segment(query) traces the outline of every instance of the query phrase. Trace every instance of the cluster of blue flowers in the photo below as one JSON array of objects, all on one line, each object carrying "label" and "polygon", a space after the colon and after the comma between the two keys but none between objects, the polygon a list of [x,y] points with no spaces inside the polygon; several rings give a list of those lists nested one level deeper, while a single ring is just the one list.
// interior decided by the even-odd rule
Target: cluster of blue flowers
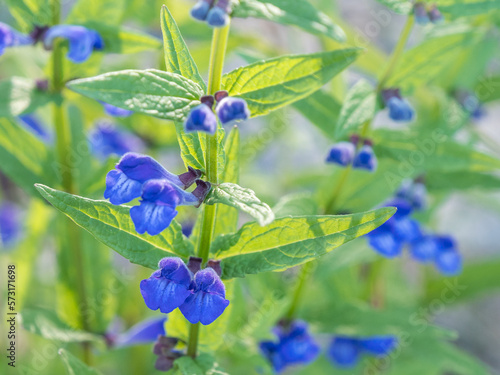
[{"label": "cluster of blue flowers", "polygon": [[230,0],[199,0],[191,10],[191,14],[194,19],[205,22],[209,25],[213,27],[222,27],[226,26],[229,22],[229,15],[231,11]]},{"label": "cluster of blue flowers", "polygon": [[187,320],[193,324],[200,322],[204,325],[211,324],[221,315],[230,303],[225,297],[225,287],[220,278],[220,264],[214,261],[209,261],[205,269],[201,269],[201,258],[191,257],[187,266],[180,258],[164,258],[158,264],[159,269],[152,274],[150,278],[141,281],[140,286],[141,293],[148,308],[155,310],[159,309],[163,313],[169,313],[178,308]]},{"label": "cluster of blue flowers", "polygon": [[345,167],[351,165],[353,168],[366,170],[372,172],[376,170],[378,162],[375,154],[373,150],[371,141],[367,139],[363,140],[363,144],[358,150],[358,145],[360,140],[359,136],[353,134],[349,142],[340,142],[334,145],[330,150],[326,160],[327,163],[333,163]]},{"label": "cluster of blue flowers", "polygon": [[30,35],[23,34],[15,30],[6,24],[0,23],[0,55],[4,53],[5,48],[26,45],[30,45],[42,41],[45,49],[51,49],[56,38],[60,38],[68,40],[69,49],[67,54],[67,58],[74,63],[81,63],[86,61],[91,55],[94,50],[102,50],[104,47],[104,42],[101,36],[97,31],[78,25],[58,25],[51,27],[36,27]]},{"label": "cluster of blue flowers", "polygon": [[393,121],[402,122],[407,122],[413,120],[415,113],[409,102],[402,97],[399,88],[389,88],[384,90],[380,93],[385,104],[389,111],[389,116]]},{"label": "cluster of blue flowers", "polygon": [[[190,113],[187,118],[184,125],[186,132],[201,131],[211,134],[215,134],[217,127],[217,119],[224,125],[229,125],[237,121],[241,121],[250,118],[250,113],[246,101],[239,98],[229,97],[227,91],[219,91],[213,96],[210,95],[204,96],[200,99],[202,103],[194,108]],[[214,104],[216,105],[214,114],[213,108]]]},{"label": "cluster of blue flowers", "polygon": [[454,240],[449,236],[426,234],[420,226],[418,222],[410,217],[412,211],[422,209],[425,204],[425,186],[420,182],[413,184],[404,184],[394,198],[385,205],[396,207],[397,211],[392,218],[367,235],[370,246],[381,255],[388,258],[392,258],[400,255],[405,245],[409,245],[410,253],[413,259],[423,263],[433,262],[438,270],[443,274],[451,276],[460,273],[462,266],[462,259]]},{"label": "cluster of blue flowers", "polygon": [[22,231],[21,218],[21,209],[16,205],[8,201],[0,202],[0,247],[5,248],[11,247],[17,243],[21,236]]},{"label": "cluster of blue flowers", "polygon": [[338,336],[334,337],[327,351],[328,358],[337,366],[345,369],[354,367],[359,361],[362,355],[369,355],[377,357],[382,357],[387,355],[395,349],[397,345],[397,338],[391,335],[385,336],[375,336],[364,338],[344,336]]},{"label": "cluster of blue flowers", "polygon": [[[120,205],[141,197],[140,206],[135,206],[130,209],[130,214],[137,232],[141,234],[146,232],[151,235],[157,235],[167,228],[177,214],[176,206],[187,205],[199,206],[203,202],[211,187],[208,182],[200,180],[201,172],[190,168],[188,172],[180,175],[176,175],[168,171],[155,160],[148,156],[135,153],[127,153],[121,159],[114,169],[109,172],[106,177],[106,189],[103,196],[115,205]],[[198,186],[193,192],[184,191],[194,183]]]},{"label": "cluster of blue flowers", "polygon": [[413,10],[417,23],[421,25],[425,25],[431,22],[435,24],[439,23],[443,21],[443,17],[441,13],[437,8],[435,4],[429,5],[423,2],[415,2]]},{"label": "cluster of blue flowers", "polygon": [[279,373],[289,366],[300,364],[308,364],[314,361],[320,353],[320,348],[317,344],[312,336],[308,332],[308,327],[306,322],[298,320],[290,322],[281,322],[273,329],[273,333],[277,336],[278,341],[264,341],[259,344],[262,353],[271,363],[275,371]]}]

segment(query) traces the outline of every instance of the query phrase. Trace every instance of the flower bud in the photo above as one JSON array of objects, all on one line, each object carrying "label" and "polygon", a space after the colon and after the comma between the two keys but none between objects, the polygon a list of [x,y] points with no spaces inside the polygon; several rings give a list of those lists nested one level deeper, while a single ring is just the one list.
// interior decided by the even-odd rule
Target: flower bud
[{"label": "flower bud", "polygon": [[212,5],[213,4],[213,0],[199,0],[194,6],[191,10],[191,16],[195,19],[199,21],[205,21]]},{"label": "flower bud", "polygon": [[200,104],[193,109],[188,116],[185,123],[185,128],[186,132],[201,131],[206,132],[210,134],[215,134],[217,127],[217,120],[214,113],[208,106],[204,104]]},{"label": "flower bud", "polygon": [[241,120],[247,120],[250,116],[250,112],[248,108],[247,104],[245,100],[239,98],[229,97],[224,97],[218,104],[216,108],[216,112],[219,119],[223,125],[229,124],[236,121]]},{"label": "flower bud", "polygon": [[374,173],[377,167],[377,159],[371,146],[369,145],[363,145],[357,153],[354,159],[353,164],[353,168],[358,169],[364,169]]},{"label": "flower bud", "polygon": [[330,150],[326,160],[327,163],[334,163],[345,167],[349,165],[353,162],[356,150],[355,145],[350,142],[339,142],[333,146]]}]

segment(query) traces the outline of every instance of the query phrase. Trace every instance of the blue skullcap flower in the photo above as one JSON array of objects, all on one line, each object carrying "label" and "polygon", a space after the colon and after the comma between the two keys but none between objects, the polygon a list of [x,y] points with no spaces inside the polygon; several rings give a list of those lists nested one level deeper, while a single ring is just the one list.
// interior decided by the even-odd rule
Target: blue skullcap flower
[{"label": "blue skullcap flower", "polygon": [[55,39],[60,38],[67,39],[69,43],[69,50],[67,54],[67,58],[74,63],[81,63],[86,61],[91,55],[93,50],[102,50],[104,47],[104,43],[102,38],[99,33],[94,30],[88,29],[82,26],[70,25],[57,25],[50,28],[44,36],[44,44],[46,48],[52,47]]},{"label": "blue skullcap flower", "polygon": [[178,176],[169,172],[155,160],[148,156],[135,153],[127,153],[121,159],[114,169],[107,174],[106,179],[106,189],[104,195],[105,198],[110,200],[112,204],[118,205],[129,202],[141,196],[143,184],[148,181],[154,179],[164,179],[173,184],[179,186],[184,186]]},{"label": "blue skullcap flower", "polygon": [[229,301],[225,297],[226,294],[224,285],[217,273],[211,268],[205,268],[195,274],[191,287],[191,294],[179,308],[186,319],[193,324],[200,322],[204,325],[212,324],[224,311],[229,304]]},{"label": "blue skullcap flower", "polygon": [[127,131],[121,129],[111,123],[102,121],[98,123],[89,135],[89,141],[94,154],[101,159],[105,159],[112,155],[122,156],[128,152],[133,151],[142,151],[145,147],[144,142],[137,136]]},{"label": "blue skullcap flower", "polygon": [[387,202],[384,206],[387,207],[395,207],[397,210],[393,216],[394,217],[398,219],[400,219],[406,217],[411,214],[412,210],[412,208],[411,204],[407,201],[403,199],[398,198],[394,198]]},{"label": "blue skullcap flower", "polygon": [[437,248],[437,252],[435,258],[435,264],[438,270],[443,274],[447,276],[452,276],[460,273],[462,269],[462,258],[459,252],[457,251],[455,241],[451,237],[447,236],[435,236],[435,240]]},{"label": "blue skullcap flower", "polygon": [[163,258],[157,266],[161,269],[154,272],[150,278],[141,281],[140,286],[141,293],[148,308],[155,310],[159,309],[163,313],[169,313],[184,303],[187,297],[191,295],[190,287],[192,275],[184,263],[181,258]]},{"label": "blue skullcap flower", "polygon": [[117,107],[108,103],[106,103],[102,102],[104,109],[106,113],[107,114],[114,117],[128,117],[130,116],[135,112],[133,111]]},{"label": "blue skullcap flower", "polygon": [[192,110],[188,116],[184,125],[186,132],[201,131],[206,132],[210,134],[215,134],[217,127],[217,121],[216,117],[211,108],[204,104],[200,104]]},{"label": "blue skullcap flower", "polygon": [[411,121],[414,116],[414,109],[410,106],[409,102],[403,99],[393,96],[388,100],[387,105],[389,109],[389,116],[392,120],[397,121]]},{"label": "blue skullcap flower", "polygon": [[142,198],[139,206],[135,206],[130,209],[130,215],[135,226],[136,231],[140,234],[147,233],[151,235],[157,235],[167,228],[177,214],[176,207],[180,205],[195,205],[199,203],[199,199],[194,195],[181,189],[181,188],[165,179],[160,180],[150,180],[144,183],[142,187]]},{"label": "blue skullcap flower", "polygon": [[4,202],[0,204],[0,244],[4,247],[9,247],[15,244],[19,238],[21,234],[21,210],[15,204],[8,202]]},{"label": "blue skullcap flower", "polygon": [[[390,223],[386,222],[379,227],[367,234],[369,245],[376,251],[381,255],[388,258],[392,258],[400,255],[402,251],[403,247],[403,242],[398,239],[392,231],[392,227]],[[393,220],[392,218],[389,220]]]},{"label": "blue skullcap flower", "polygon": [[[209,26],[216,27],[216,28],[225,27],[229,22],[229,15],[228,15],[226,10],[221,7],[217,5],[211,9],[208,13],[206,20]],[[219,0],[220,3],[221,0]]]},{"label": "blue skullcap flower", "polygon": [[195,4],[190,13],[193,18],[200,21],[205,21],[209,12],[210,9],[213,2],[213,0],[200,0]]},{"label": "blue skullcap flower", "polygon": [[328,349],[327,355],[332,362],[341,368],[351,368],[355,366],[358,362],[360,355],[360,348],[358,340],[354,338],[346,337],[342,336],[338,336],[333,339],[331,344]]},{"label": "blue skullcap flower", "polygon": [[396,193],[396,197],[406,200],[411,204],[414,209],[419,210],[423,209],[426,206],[427,190],[424,184],[420,182],[414,182],[411,180],[405,180],[400,187]]},{"label": "blue skullcap flower", "polygon": [[418,240],[422,237],[422,232],[420,226],[417,221],[414,220],[407,217],[404,217],[399,219],[395,218],[394,219],[390,219],[392,227],[392,231],[396,238],[402,242],[406,242],[411,243]]},{"label": "blue skullcap flower", "polygon": [[356,151],[356,148],[354,144],[350,142],[339,142],[333,146],[330,150],[326,160],[327,163],[334,163],[345,167],[349,165],[353,162]]},{"label": "blue skullcap flower", "polygon": [[270,341],[265,341],[260,343],[259,344],[259,348],[261,352],[268,360],[272,365],[274,370],[279,373],[285,369],[286,364],[280,353],[279,349],[281,344]]},{"label": "blue skullcap flower", "polygon": [[384,356],[388,354],[393,350],[394,350],[397,344],[397,338],[391,335],[386,335],[384,336],[375,336],[367,338],[360,339],[360,345],[363,350],[368,353],[378,357]]},{"label": "blue skullcap flower", "polygon": [[158,338],[158,336],[165,336],[166,334],[165,328],[166,316],[162,316],[144,320],[145,321],[140,322],[132,327],[127,331],[118,335],[114,341],[114,344],[118,347],[122,347],[145,344],[154,343]]},{"label": "blue skullcap flower", "polygon": [[420,238],[412,242],[410,246],[410,253],[412,257],[416,260],[424,263],[430,261],[434,259],[437,253],[438,248],[434,236],[426,235],[422,235]]},{"label": "blue skullcap flower", "polygon": [[216,108],[216,112],[219,119],[223,125],[229,124],[235,121],[248,119],[251,115],[247,105],[246,101],[240,98],[228,97],[224,97],[218,104]]},{"label": "blue skullcap flower", "polygon": [[0,56],[3,55],[5,48],[17,46],[33,44],[33,40],[30,36],[20,33],[12,28],[8,25],[4,23],[0,22]]},{"label": "blue skullcap flower", "polygon": [[23,125],[33,134],[45,143],[47,144],[51,144],[53,140],[53,135],[37,117],[32,114],[27,114],[19,116],[22,125]]},{"label": "blue skullcap flower", "polygon": [[426,8],[425,4],[421,2],[419,2],[414,4],[414,13],[416,22],[421,25],[425,25],[429,23],[430,21]]},{"label": "blue skullcap flower", "polygon": [[378,162],[376,156],[373,151],[372,147],[369,145],[363,145],[357,153],[353,161],[353,168],[358,169],[364,169],[373,172],[376,170]]}]

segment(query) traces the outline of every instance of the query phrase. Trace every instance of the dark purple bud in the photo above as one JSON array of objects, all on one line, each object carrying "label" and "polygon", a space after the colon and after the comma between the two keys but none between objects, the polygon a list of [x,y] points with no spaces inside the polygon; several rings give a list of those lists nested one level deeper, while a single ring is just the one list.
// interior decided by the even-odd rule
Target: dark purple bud
[{"label": "dark purple bud", "polygon": [[188,172],[182,174],[178,176],[180,181],[184,184],[184,189],[185,189],[189,187],[198,179],[202,176],[202,172],[189,166],[188,168]]},{"label": "dark purple bud", "polygon": [[417,2],[414,6],[414,13],[416,22],[421,25],[425,25],[430,22],[427,12],[425,4],[421,2]]},{"label": "dark purple bud", "polygon": [[49,85],[49,81],[46,79],[39,79],[37,80],[36,81],[36,89],[39,91],[45,92],[48,91]]},{"label": "dark purple bud", "polygon": [[194,274],[201,270],[201,265],[203,261],[203,259],[199,257],[195,257],[191,256],[188,261],[187,268]]},{"label": "dark purple bud", "polygon": [[382,90],[381,95],[383,99],[387,106],[387,102],[392,98],[395,97],[401,99],[400,89],[398,88],[389,88]]},{"label": "dark purple bud", "polygon": [[41,26],[35,25],[33,29],[29,35],[33,40],[33,44],[35,44],[43,40],[44,37],[49,28],[49,26]]},{"label": "dark purple bud", "polygon": [[373,145],[373,141],[370,139],[364,139],[363,141],[363,145],[366,145],[372,147]]},{"label": "dark purple bud", "polygon": [[201,103],[206,105],[211,109],[213,109],[213,105],[214,107],[215,100],[214,96],[210,95],[205,95],[200,98]]},{"label": "dark purple bud", "polygon": [[214,94],[214,96],[216,101],[219,102],[223,99],[229,96],[228,92],[226,91],[219,91]]},{"label": "dark purple bud", "polygon": [[357,146],[360,140],[360,136],[358,134],[355,134],[351,135],[349,139],[351,143],[352,143],[356,146]]},{"label": "dark purple bud", "polygon": [[428,14],[430,21],[435,24],[443,21],[443,17],[441,13],[434,4],[429,11]]},{"label": "dark purple bud", "polygon": [[211,185],[209,182],[201,180],[196,180],[196,184],[197,186],[193,192],[192,193],[194,196],[198,198],[199,202],[199,204],[195,207],[199,207],[204,200],[211,189]]},{"label": "dark purple bud", "polygon": [[216,272],[219,277],[221,276],[222,272],[220,264],[221,261],[219,260],[212,260],[214,259],[207,261],[207,267],[211,268]]}]

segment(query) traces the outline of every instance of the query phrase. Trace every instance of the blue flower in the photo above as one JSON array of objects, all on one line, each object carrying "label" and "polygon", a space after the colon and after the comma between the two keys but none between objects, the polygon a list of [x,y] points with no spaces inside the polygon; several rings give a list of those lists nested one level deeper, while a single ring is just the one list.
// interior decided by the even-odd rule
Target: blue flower
[{"label": "blue flower", "polygon": [[132,133],[122,130],[110,122],[100,121],[89,135],[89,141],[94,154],[101,159],[105,159],[112,155],[116,155],[121,156],[131,151],[142,151],[145,147],[144,142],[138,137]]},{"label": "blue flower", "polygon": [[432,23],[437,24],[435,23],[440,23],[443,21],[443,17],[441,13],[437,8],[436,5],[432,5],[432,6],[428,13],[429,18]]},{"label": "blue flower", "polygon": [[364,338],[360,338],[344,336],[338,336],[334,337],[327,351],[327,355],[332,362],[337,366],[344,369],[356,366],[363,354],[378,357],[386,356],[392,351],[394,350],[397,344],[397,338],[391,335],[385,335],[383,336],[375,336]]},{"label": "blue flower", "polygon": [[163,258],[157,266],[161,269],[154,272],[150,278],[141,281],[140,286],[141,293],[148,308],[155,310],[159,309],[163,313],[169,313],[184,303],[186,299],[191,293],[190,288],[192,275],[184,263],[180,258]]},{"label": "blue flower", "polygon": [[216,117],[211,108],[204,104],[200,104],[191,111],[186,120],[185,125],[184,123],[186,132],[201,131],[206,132],[210,134],[214,134],[217,128],[217,121]]},{"label": "blue flower", "polygon": [[122,347],[152,343],[156,341],[160,335],[165,337],[166,333],[165,328],[166,316],[162,316],[144,320],[135,325],[125,332],[120,334],[115,338],[113,340],[113,344],[118,347]]},{"label": "blue flower", "polygon": [[14,245],[20,237],[22,229],[21,220],[21,210],[15,204],[8,202],[4,202],[0,204],[0,244],[4,247],[10,247]]},{"label": "blue flower", "polygon": [[333,146],[330,150],[326,160],[327,163],[334,163],[345,167],[349,165],[353,162],[356,152],[356,148],[354,144],[350,142],[339,142]]},{"label": "blue flower", "polygon": [[0,56],[3,55],[5,48],[17,46],[33,44],[34,40],[30,36],[20,33],[12,28],[8,25],[0,22]]},{"label": "blue flower", "polygon": [[435,239],[437,248],[437,252],[435,258],[435,264],[437,269],[443,274],[447,276],[451,276],[456,275],[460,273],[462,269],[462,259],[460,253],[457,251],[455,241],[451,237],[447,236],[436,236]]},{"label": "blue flower", "polygon": [[209,12],[207,16],[207,22],[210,26],[219,28],[220,27],[225,27],[229,22],[228,8],[228,4],[227,0],[219,0],[216,6],[213,7]]},{"label": "blue flower", "polygon": [[273,331],[278,338],[278,342],[268,341],[261,342],[259,346],[262,353],[271,363],[276,372],[280,372],[288,366],[296,364],[309,364],[315,360],[319,354],[320,349],[308,331],[307,323],[300,321],[293,321],[288,325],[284,323],[277,326]]},{"label": "blue flower", "polygon": [[109,115],[115,117],[128,117],[130,116],[135,112],[133,111],[117,107],[108,103],[100,102],[103,104],[105,112]]},{"label": "blue flower", "polygon": [[81,63],[86,61],[91,55],[93,50],[102,50],[104,47],[104,43],[102,38],[99,33],[94,30],[88,29],[82,26],[70,25],[57,25],[50,28],[44,36],[44,44],[46,48],[52,47],[55,39],[58,38],[63,38],[68,40],[69,44],[69,50],[67,54],[67,58],[74,63]]},{"label": "blue flower", "polygon": [[427,12],[425,4],[421,2],[417,2],[414,6],[414,13],[416,22],[421,25],[425,25],[429,23],[430,20]]},{"label": "blue flower", "polygon": [[420,238],[412,242],[410,246],[410,253],[413,258],[418,261],[423,263],[431,261],[435,258],[438,248],[434,236],[428,235],[422,235]]},{"label": "blue flower", "polygon": [[211,268],[206,268],[195,274],[190,290],[191,294],[179,308],[186,319],[193,324],[200,322],[204,325],[212,324],[224,311],[230,302],[225,297],[225,288],[223,283],[217,273]]},{"label": "blue flower", "polygon": [[386,222],[368,234],[368,242],[371,247],[381,255],[388,258],[392,258],[397,256],[401,254],[403,247],[403,243],[396,237],[392,231],[392,226]]},{"label": "blue flower", "polygon": [[396,197],[403,199],[407,201],[411,204],[413,208],[417,210],[421,210],[426,207],[427,191],[425,185],[421,182],[414,182],[411,180],[404,180],[399,189],[396,193]]},{"label": "blue flower", "polygon": [[372,172],[376,170],[378,162],[376,156],[373,151],[372,147],[369,145],[363,145],[357,153],[353,161],[353,168],[358,169],[364,169]]},{"label": "blue flower", "polygon": [[135,226],[136,231],[140,234],[147,233],[151,235],[156,235],[160,233],[168,227],[177,214],[176,207],[180,205],[195,205],[200,203],[199,199],[194,195],[181,189],[181,188],[165,179],[160,180],[150,180],[144,183],[142,190],[141,200],[139,206],[135,206],[130,209],[130,215]]},{"label": "blue flower", "polygon": [[201,21],[205,21],[209,12],[210,9],[213,2],[213,0],[199,0],[194,6],[191,10],[191,16],[195,19]]},{"label": "blue flower", "polygon": [[154,179],[164,179],[175,185],[183,187],[184,185],[181,181],[178,176],[169,172],[155,160],[149,156],[133,153],[127,153],[121,159],[114,169],[107,174],[106,179],[106,189],[104,195],[105,199],[109,199],[112,204],[118,205],[129,202],[141,196],[143,184],[148,181]]},{"label": "blue flower", "polygon": [[392,120],[397,121],[411,121],[414,116],[414,109],[410,106],[409,102],[403,99],[393,96],[388,100],[387,105],[389,109],[389,116]]},{"label": "blue flower", "polygon": [[36,136],[46,144],[51,144],[53,140],[53,135],[37,117],[32,114],[28,114],[19,116],[21,122],[30,132]]},{"label": "blue flower", "polygon": [[247,105],[246,101],[240,98],[229,97],[225,97],[217,104],[216,111],[217,115],[219,119],[223,125],[229,124],[235,121],[248,119],[251,115]]}]

